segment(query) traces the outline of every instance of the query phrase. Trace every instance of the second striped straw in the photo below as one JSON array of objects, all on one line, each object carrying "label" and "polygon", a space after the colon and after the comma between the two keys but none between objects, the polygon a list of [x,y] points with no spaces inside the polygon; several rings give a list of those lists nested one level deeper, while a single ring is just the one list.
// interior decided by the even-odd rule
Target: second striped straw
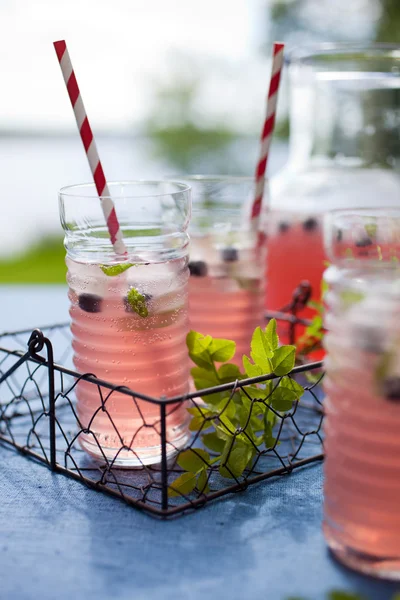
[{"label": "second striped straw", "polygon": [[284,44],[275,42],[273,46],[272,67],[269,89],[267,98],[265,119],[261,135],[260,153],[256,169],[255,178],[255,194],[252,207],[251,218],[257,225],[260,216],[264,193],[265,181],[265,177],[270,148],[276,119],[276,110],[280,83],[284,57]]}]

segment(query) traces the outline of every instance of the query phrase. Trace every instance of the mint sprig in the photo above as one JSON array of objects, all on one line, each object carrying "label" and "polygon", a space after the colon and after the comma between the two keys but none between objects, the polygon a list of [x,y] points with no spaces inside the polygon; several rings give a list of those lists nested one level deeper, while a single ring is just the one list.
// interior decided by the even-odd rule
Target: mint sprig
[{"label": "mint sprig", "polygon": [[117,276],[124,272],[133,266],[136,266],[135,263],[118,263],[120,264],[112,265],[100,265],[100,267],[104,274],[111,277]]},{"label": "mint sprig", "polygon": [[274,430],[280,415],[291,410],[304,392],[304,388],[289,376],[295,364],[295,346],[280,346],[276,328],[276,322],[273,318],[265,328],[257,327],[251,339],[250,357],[243,356],[244,373],[236,365],[228,362],[235,356],[236,344],[232,340],[218,339],[192,331],[187,336],[187,345],[190,357],[196,366],[191,371],[196,391],[260,375],[274,374],[280,379],[202,396],[203,404],[194,403],[188,410],[191,419],[189,427],[207,450],[194,447],[179,454],[176,462],[184,471],[169,487],[169,496],[186,496],[196,489],[200,494],[209,492],[211,474],[218,469],[221,476],[237,480],[252,466],[260,452],[267,452],[278,443],[274,435]]},{"label": "mint sprig", "polygon": [[141,294],[138,290],[132,287],[128,292],[127,297],[127,301],[134,312],[140,316],[144,318],[148,316],[149,312],[146,304],[146,300],[145,296]]}]

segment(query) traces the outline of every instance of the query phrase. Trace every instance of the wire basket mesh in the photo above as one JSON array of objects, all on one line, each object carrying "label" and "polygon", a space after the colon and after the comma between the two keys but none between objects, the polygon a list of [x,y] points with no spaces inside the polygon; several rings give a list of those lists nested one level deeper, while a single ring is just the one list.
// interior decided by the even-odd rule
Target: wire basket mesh
[{"label": "wire basket mesh", "polygon": [[[305,394],[285,411],[275,409],[268,395],[254,397],[255,385],[264,389],[268,381],[273,391],[282,379],[272,374],[241,380],[169,399],[150,397],[99,379],[89,374],[80,374],[73,369],[71,338],[68,324],[58,324],[38,330],[7,333],[0,336],[0,441],[11,446],[55,471],[80,481],[92,488],[112,495],[155,516],[168,517],[200,507],[209,501],[233,492],[244,490],[251,484],[282,474],[323,458],[321,426],[323,419],[321,380],[323,375],[321,362],[295,367],[286,378],[303,384]],[[231,440],[231,454],[240,446],[251,452],[251,462],[239,473],[231,467],[230,452],[226,453],[223,463],[216,461],[216,453],[204,444],[208,434],[215,427],[221,428],[221,436]],[[136,416],[135,426],[128,436],[117,427],[110,408],[116,396],[131,404]],[[95,399],[96,408],[90,420],[83,424],[77,406],[77,389],[83,385],[88,388]],[[254,432],[261,402],[271,417],[271,438],[261,444],[255,444]],[[182,456],[188,456],[188,451],[197,469],[194,482],[179,488],[173,485],[182,474]],[[115,448],[112,454],[105,452],[96,430],[96,418],[106,422],[114,441]],[[240,395],[247,408],[240,426],[233,426],[228,417],[230,408]],[[190,420],[190,431],[186,428],[178,444],[171,442],[169,433],[185,413]],[[222,392],[227,396],[224,405],[210,414],[205,405],[206,398]],[[152,447],[159,458],[148,465],[141,450],[143,436],[152,440]],[[273,314],[288,326],[293,336],[296,324],[301,322],[292,312],[288,314]],[[120,458],[130,456],[135,469],[121,469]],[[83,448],[88,446],[88,439],[100,460],[93,458]],[[315,374],[312,381],[305,377],[311,373]]]}]

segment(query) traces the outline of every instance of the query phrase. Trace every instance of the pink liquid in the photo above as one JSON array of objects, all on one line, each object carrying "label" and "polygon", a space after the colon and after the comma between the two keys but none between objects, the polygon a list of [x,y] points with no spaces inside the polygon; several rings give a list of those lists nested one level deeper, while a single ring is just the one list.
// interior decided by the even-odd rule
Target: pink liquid
[{"label": "pink liquid", "polygon": [[326,400],[325,441],[326,460],[325,465],[325,516],[324,531],[329,545],[339,558],[351,566],[363,571],[393,578],[400,578],[400,401],[387,399],[380,394],[375,378],[379,355],[360,349],[348,340],[344,341],[346,334],[342,328],[337,335],[328,334],[326,338],[327,362],[327,375],[325,379]]},{"label": "pink liquid", "polygon": [[[320,293],[322,277],[325,266],[325,256],[323,244],[321,219],[307,214],[281,213],[274,212],[270,216],[268,234],[266,242],[267,250],[266,275],[266,292],[265,305],[268,310],[279,310],[290,303],[294,291],[301,281],[306,280],[310,282],[313,292],[311,298],[317,302],[320,298]],[[312,309],[307,308],[298,312],[298,316],[304,318],[312,318],[315,313]],[[286,327],[280,326],[281,343],[289,343]],[[298,334],[302,333],[301,327]]]},{"label": "pink liquid", "polygon": [[236,341],[236,355],[232,361],[241,367],[243,354],[249,355],[251,338],[255,328],[260,325],[264,326],[263,289],[261,280],[254,280],[252,289],[242,289],[235,285],[235,281],[225,278],[218,279],[211,276],[201,277],[190,277],[189,288],[190,327],[196,331],[217,338],[230,339]]},{"label": "pink liquid", "polygon": [[256,236],[247,231],[217,231],[200,236],[191,238],[190,263],[191,276],[189,282],[189,314],[190,328],[200,333],[214,337],[236,341],[236,353],[232,361],[242,368],[242,354],[249,355],[252,335],[257,326],[265,326],[264,307],[264,291],[263,270],[265,261],[264,256],[264,249],[256,249]]},{"label": "pink liquid", "polygon": [[[75,367],[81,373],[93,373],[99,378],[155,398],[170,397],[186,393],[188,389],[189,366],[185,342],[188,326],[186,303],[188,271],[184,259],[158,264],[135,266],[115,277],[105,276],[98,265],[79,264],[67,258],[72,335]],[[153,464],[160,460],[160,406],[103,388],[101,392],[107,411],[103,412],[98,386],[80,380],[76,389],[78,415],[83,428],[90,428],[91,433],[81,433],[78,440],[89,453],[99,458],[107,459],[121,465]],[[168,453],[173,454],[187,439],[187,412],[184,404],[167,406],[167,427]],[[135,313],[124,300],[131,286],[146,295],[149,315],[143,318]],[[90,312],[100,304],[93,304],[93,296],[101,299],[99,312]]]}]

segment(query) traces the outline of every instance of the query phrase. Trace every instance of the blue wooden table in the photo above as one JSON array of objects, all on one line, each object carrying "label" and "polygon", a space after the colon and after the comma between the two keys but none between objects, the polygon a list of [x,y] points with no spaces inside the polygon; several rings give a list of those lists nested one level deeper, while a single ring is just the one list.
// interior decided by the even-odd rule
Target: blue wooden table
[{"label": "blue wooden table", "polygon": [[[220,500],[190,515],[166,522],[155,520],[110,497],[100,494],[28,460],[7,448],[0,447],[0,600],[75,600],[79,599],[174,600],[221,599],[282,600],[291,596],[322,600],[331,589],[341,589],[360,593],[373,600],[388,600],[400,586],[371,579],[354,573],[336,563],[327,552],[321,530],[322,508],[322,465],[317,463],[287,476],[253,486],[245,492]],[[10,286],[0,288],[0,330],[11,330],[66,320],[68,307],[65,286],[24,287]]]}]

